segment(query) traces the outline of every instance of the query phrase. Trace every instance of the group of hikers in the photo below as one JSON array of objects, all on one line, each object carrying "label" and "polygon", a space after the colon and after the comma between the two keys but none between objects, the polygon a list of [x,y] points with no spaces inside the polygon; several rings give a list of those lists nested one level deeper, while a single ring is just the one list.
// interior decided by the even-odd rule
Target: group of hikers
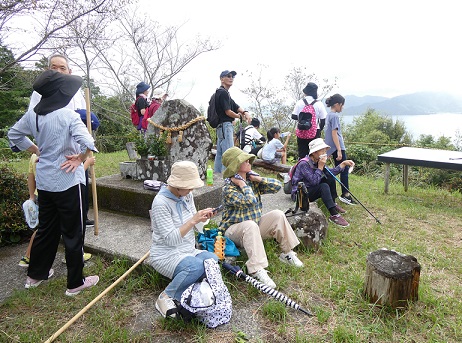
[{"label": "group of hikers", "polygon": [[[65,247],[65,258],[68,270],[66,295],[73,296],[98,283],[99,279],[97,275],[83,277],[84,254],[83,250],[88,206],[84,200],[87,183],[84,165],[96,163],[91,152],[97,152],[95,141],[76,110],[82,109],[80,90],[82,78],[72,75],[66,56],[54,55],[49,58],[49,69],[38,76],[33,85],[38,100],[8,132],[11,148],[15,151],[27,150],[36,155],[34,162],[37,196],[31,194],[31,199],[38,203],[39,213],[37,229],[30,250],[30,259],[21,263],[28,268],[25,288],[36,287],[54,274],[52,267],[61,236]],[[216,90],[216,109],[219,119],[217,127],[217,144],[214,171],[223,176],[222,200],[223,210],[218,229],[247,254],[246,268],[249,275],[270,288],[277,288],[276,282],[267,274],[269,262],[262,240],[272,238],[277,242],[280,249],[279,260],[295,268],[303,268],[303,263],[293,250],[300,242],[282,210],[274,210],[263,214],[261,194],[279,193],[282,185],[277,179],[261,176],[252,170],[252,164],[255,159],[255,147],[248,143],[242,148],[234,146],[234,119],[240,119],[249,123],[246,135],[266,145],[261,149],[263,158],[271,163],[281,160],[285,163],[288,136],[284,145],[280,140],[281,132],[277,127],[268,131],[267,142],[259,131],[260,122],[232,100],[229,91],[237,72],[226,70],[220,73],[221,86]],[[203,223],[217,215],[217,209],[209,208],[196,210],[192,191],[204,185],[196,165],[190,161],[178,161],[173,164],[165,186],[161,188],[153,200],[151,221],[152,239],[149,262],[154,269],[171,281],[157,299],[154,307],[165,317],[175,317],[184,292],[193,284],[203,279],[206,273],[204,261],[217,263],[218,257],[213,252],[197,249],[195,233]],[[321,198],[330,214],[329,220],[345,228],[350,224],[341,216],[346,212],[337,202],[337,198],[345,203],[353,205],[354,201],[348,193],[348,171],[355,163],[347,158],[338,116],[346,100],[338,93],[325,100],[331,111],[328,115],[323,104],[317,100],[317,86],[310,81],[303,90],[305,97],[296,103],[292,116],[298,123],[296,132],[299,158],[291,180],[293,198],[300,181],[306,185],[310,202]],[[135,106],[139,117],[139,131],[147,130],[143,123],[152,116],[168,95],[163,89],[155,88],[152,101],[148,100],[150,86],[142,82],[137,85]],[[314,129],[300,118],[313,109],[317,119],[312,138],[304,132]],[[339,174],[345,187],[339,198],[333,176]],[[335,168],[328,168],[326,164],[329,155],[334,158]],[[324,127],[326,141],[319,137]]]}]

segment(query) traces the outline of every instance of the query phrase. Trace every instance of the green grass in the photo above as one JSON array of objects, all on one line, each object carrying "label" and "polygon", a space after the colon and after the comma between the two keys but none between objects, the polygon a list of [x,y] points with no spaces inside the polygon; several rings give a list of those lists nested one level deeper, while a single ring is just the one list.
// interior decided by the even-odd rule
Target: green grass
[{"label": "green grass", "polygon": [[[95,173],[96,178],[109,175],[120,174],[119,163],[129,160],[127,151],[123,150],[123,151],[114,152],[110,153],[95,153],[96,162],[94,167]],[[7,163],[20,173],[27,173],[29,160],[26,158],[21,159],[13,159],[6,162],[1,160],[0,163]]]},{"label": "green grass", "polygon": [[[298,256],[306,266],[299,270],[288,267],[278,260],[278,245],[271,241],[265,241],[271,275],[283,293],[316,314],[310,318],[271,299],[246,283],[225,275],[224,279],[231,293],[234,308],[246,308],[251,311],[254,324],[260,328],[259,337],[252,337],[245,327],[225,327],[219,330],[208,329],[197,323],[188,324],[160,319],[138,330],[133,328],[141,310],[154,311],[155,296],[166,286],[167,280],[146,267],[138,268],[124,281],[90,309],[56,341],[64,342],[150,342],[162,337],[163,342],[179,337],[186,342],[452,342],[462,342],[462,197],[460,193],[453,193],[432,187],[412,187],[405,193],[401,184],[391,183],[388,195],[383,192],[384,180],[352,175],[350,181],[351,191],[382,222],[381,226],[360,206],[345,206],[348,212],[345,216],[350,223],[347,229],[329,224],[328,236],[317,252],[299,249]],[[44,341],[129,268],[130,264],[122,259],[108,261],[96,256],[96,262],[86,274],[95,273],[100,275],[102,281],[94,288],[70,299],[64,295],[65,277],[54,278],[34,290],[19,290],[0,306],[0,342],[29,342]],[[367,253],[384,247],[415,256],[422,267],[419,286],[419,300],[400,310],[376,307],[363,297]],[[100,154],[96,167],[109,170],[115,158],[113,154]],[[109,162],[104,162],[104,155],[110,155]]]}]

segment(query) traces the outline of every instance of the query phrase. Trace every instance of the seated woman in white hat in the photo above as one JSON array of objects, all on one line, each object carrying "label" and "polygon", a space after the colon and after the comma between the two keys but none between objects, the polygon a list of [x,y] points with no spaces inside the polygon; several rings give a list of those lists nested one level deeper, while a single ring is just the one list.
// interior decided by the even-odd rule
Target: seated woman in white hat
[{"label": "seated woman in white hat", "polygon": [[195,240],[194,227],[198,224],[205,221],[213,216],[213,208],[196,211],[192,190],[203,186],[204,182],[200,178],[196,165],[189,161],[179,161],[172,165],[171,172],[166,187],[162,187],[152,203],[152,210],[151,227],[153,231],[152,238],[152,245],[150,253],[150,263],[156,271],[172,280],[166,288],[160,295],[155,305],[157,310],[165,317],[175,317],[176,306],[173,299],[180,301],[182,293],[192,284],[205,276],[203,261],[211,258],[218,260],[217,256],[213,253],[195,248]]},{"label": "seated woman in white hat", "polygon": [[[348,227],[349,223],[340,215],[347,212],[336,203],[337,194],[335,180],[331,174],[324,171],[327,160],[327,150],[331,147],[326,144],[322,138],[313,139],[309,144],[309,156],[300,161],[293,172],[292,181],[291,179],[292,189],[291,193],[294,200],[297,189],[298,182],[303,182],[308,190],[308,196],[310,203],[321,198],[330,213],[329,221],[343,227]],[[334,168],[329,168],[333,175],[336,175],[343,171],[346,166],[354,166],[353,160],[345,160]]]},{"label": "seated woman in white hat", "polygon": [[226,168],[223,174],[225,182],[222,192],[224,210],[219,228],[226,230],[224,235],[229,238],[239,247],[244,247],[249,259],[246,263],[248,273],[253,277],[275,289],[276,285],[264,269],[268,266],[268,262],[262,239],[269,238],[274,238],[280,245],[282,252],[279,259],[287,264],[302,268],[303,264],[297,257],[296,253],[291,250],[300,243],[282,210],[274,210],[262,215],[262,209],[261,194],[279,192],[282,183],[275,179],[262,177],[251,171],[251,164],[256,156],[245,152],[237,147],[232,147],[223,153],[222,162]]}]

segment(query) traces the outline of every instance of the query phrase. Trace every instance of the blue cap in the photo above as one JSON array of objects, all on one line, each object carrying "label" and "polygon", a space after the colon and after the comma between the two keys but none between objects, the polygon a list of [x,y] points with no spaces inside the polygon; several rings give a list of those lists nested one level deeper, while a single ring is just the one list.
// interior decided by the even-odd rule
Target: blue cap
[{"label": "blue cap", "polygon": [[140,82],[136,87],[136,94],[140,94],[144,92],[150,88],[150,87],[147,83],[143,82]]},{"label": "blue cap", "polygon": [[228,75],[228,74],[232,74],[234,78],[234,75],[235,77],[237,73],[234,71],[225,70],[221,72],[220,77],[221,78],[222,78]]}]

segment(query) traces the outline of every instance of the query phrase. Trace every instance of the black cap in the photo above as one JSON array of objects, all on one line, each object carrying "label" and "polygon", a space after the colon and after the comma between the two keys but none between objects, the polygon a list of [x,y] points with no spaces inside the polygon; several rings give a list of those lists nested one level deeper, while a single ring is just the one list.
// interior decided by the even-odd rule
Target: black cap
[{"label": "black cap", "polygon": [[238,74],[234,71],[225,70],[220,73],[220,78],[222,78],[228,75],[228,74],[232,74],[233,76],[233,77],[237,75]]}]

